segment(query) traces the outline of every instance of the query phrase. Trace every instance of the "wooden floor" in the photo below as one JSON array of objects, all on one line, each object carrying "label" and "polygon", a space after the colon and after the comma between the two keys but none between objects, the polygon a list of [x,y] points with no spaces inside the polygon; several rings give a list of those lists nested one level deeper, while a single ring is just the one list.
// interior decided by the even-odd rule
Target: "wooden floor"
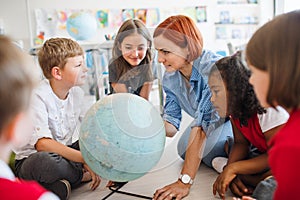
[{"label": "wooden floor", "polygon": [[[158,163],[151,171],[140,178],[129,182],[119,190],[122,191],[141,195],[149,197],[152,197],[155,190],[175,181],[176,181],[180,173],[182,167],[183,161],[177,154],[177,143],[182,133],[187,126],[192,120],[189,116],[183,113],[183,119],[181,125],[181,129],[174,138],[167,138],[163,155]],[[207,167],[203,164],[201,164],[196,177],[193,185],[188,196],[183,199],[192,200],[206,200],[219,199],[219,197],[215,197],[212,193],[212,185],[218,174],[213,170]],[[143,199],[135,197],[117,193],[113,193],[111,196],[107,197],[111,192],[106,186],[108,180],[102,180],[101,185],[94,191],[90,191],[87,183],[76,189],[72,190],[70,200],[94,200],[96,199],[121,200]],[[228,191],[226,199],[232,199],[232,195]]]}]

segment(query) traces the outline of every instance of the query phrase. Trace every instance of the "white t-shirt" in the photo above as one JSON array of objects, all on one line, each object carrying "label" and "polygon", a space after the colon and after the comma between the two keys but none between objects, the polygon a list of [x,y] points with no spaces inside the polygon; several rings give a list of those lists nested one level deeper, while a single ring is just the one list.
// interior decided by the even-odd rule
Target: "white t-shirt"
[{"label": "white t-shirt", "polygon": [[263,133],[275,127],[283,124],[286,123],[289,117],[289,116],[288,112],[281,107],[279,106],[277,106],[275,110],[273,107],[266,108],[267,112],[263,114],[258,114],[258,118],[261,129]]},{"label": "white t-shirt", "polygon": [[57,97],[53,91],[47,79],[44,79],[38,87],[34,90],[33,95],[31,106],[34,129],[32,136],[29,143],[23,147],[19,149],[14,150],[16,154],[16,159],[22,159],[29,156],[33,153],[37,152],[34,146],[39,138],[50,138],[55,140],[65,145],[71,145],[74,141],[78,140],[80,125],[83,117],[87,110],[81,110],[86,106],[83,106],[84,91],[79,87],[74,87],[70,89],[68,96],[65,100],[62,100]]}]

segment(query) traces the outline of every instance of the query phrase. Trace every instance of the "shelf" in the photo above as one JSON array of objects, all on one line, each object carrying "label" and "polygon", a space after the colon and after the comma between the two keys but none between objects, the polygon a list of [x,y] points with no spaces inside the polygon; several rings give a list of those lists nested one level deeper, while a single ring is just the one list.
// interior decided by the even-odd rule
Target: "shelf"
[{"label": "shelf", "polygon": [[215,25],[258,25],[259,23],[258,22],[252,23],[226,23],[216,22]]},{"label": "shelf", "polygon": [[258,3],[258,1],[256,0],[218,0],[217,3],[219,5],[239,5],[250,4],[257,5]]},{"label": "shelf", "polygon": [[[260,12],[258,0],[218,0],[217,2],[218,8],[217,6],[216,12],[219,17],[216,16],[214,23],[215,27],[216,27],[217,35],[221,32],[227,32],[227,35],[231,35],[233,31],[235,33],[232,35],[241,35],[242,38],[248,38],[251,33],[253,29],[259,25],[260,19]],[[239,37],[241,36],[236,36]]]},{"label": "shelf", "polygon": [[249,6],[247,5],[252,6],[256,6],[259,4],[257,3],[218,3],[216,4],[222,6],[227,5],[225,6],[229,5],[229,6],[231,5],[236,6],[234,5],[241,6],[245,6],[243,5]]}]

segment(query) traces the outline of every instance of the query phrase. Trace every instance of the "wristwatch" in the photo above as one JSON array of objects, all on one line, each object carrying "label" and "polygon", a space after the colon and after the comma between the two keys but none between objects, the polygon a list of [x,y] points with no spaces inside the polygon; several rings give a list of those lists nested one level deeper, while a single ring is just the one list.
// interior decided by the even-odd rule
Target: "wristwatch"
[{"label": "wristwatch", "polygon": [[181,174],[179,177],[179,179],[182,183],[187,184],[188,184],[192,185],[193,183],[193,181],[191,177],[187,174]]}]

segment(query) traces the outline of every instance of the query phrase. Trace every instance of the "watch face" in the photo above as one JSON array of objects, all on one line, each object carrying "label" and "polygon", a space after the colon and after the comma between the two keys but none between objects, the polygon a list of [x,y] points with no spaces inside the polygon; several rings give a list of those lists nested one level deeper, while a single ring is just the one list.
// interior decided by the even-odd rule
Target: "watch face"
[{"label": "watch face", "polygon": [[189,175],[185,174],[182,176],[182,182],[186,184],[190,182],[190,178],[191,179]]}]

